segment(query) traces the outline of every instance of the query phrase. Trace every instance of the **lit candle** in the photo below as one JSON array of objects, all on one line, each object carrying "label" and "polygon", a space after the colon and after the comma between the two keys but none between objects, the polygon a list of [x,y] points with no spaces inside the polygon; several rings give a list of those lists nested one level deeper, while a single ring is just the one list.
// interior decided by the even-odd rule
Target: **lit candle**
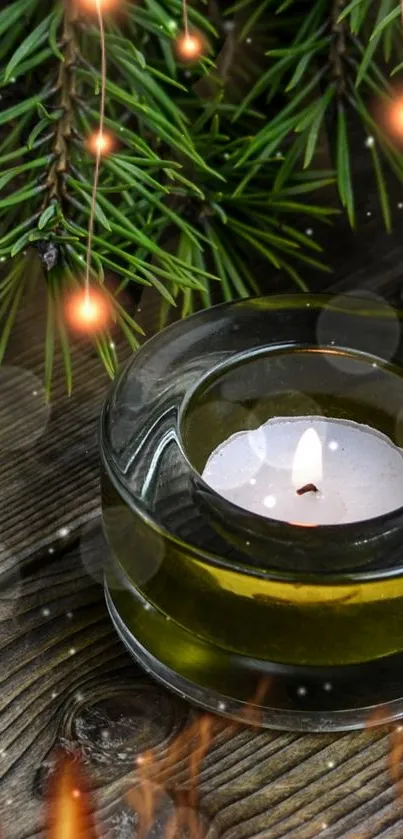
[{"label": "lit candle", "polygon": [[340,524],[371,519],[403,506],[403,450],[395,446],[388,437],[375,429],[349,420],[318,417],[280,417],[269,420],[257,429],[235,433],[217,447],[210,455],[201,476],[209,486],[229,501],[251,512],[274,519],[307,526]]}]

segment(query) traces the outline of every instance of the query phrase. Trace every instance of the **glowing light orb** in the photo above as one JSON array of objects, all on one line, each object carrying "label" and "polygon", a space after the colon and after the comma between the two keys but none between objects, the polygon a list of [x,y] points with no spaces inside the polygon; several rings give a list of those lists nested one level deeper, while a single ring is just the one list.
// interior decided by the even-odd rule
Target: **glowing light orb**
[{"label": "glowing light orb", "polygon": [[117,5],[118,0],[76,0],[78,6],[95,13],[108,11]]},{"label": "glowing light orb", "polygon": [[196,60],[200,58],[204,51],[205,45],[200,35],[193,33],[194,34],[186,33],[182,33],[178,35],[175,43],[176,51],[180,59],[188,61]]},{"label": "glowing light orb", "polygon": [[91,291],[81,290],[68,299],[66,306],[66,317],[69,324],[74,330],[89,333],[93,333],[101,330],[106,327],[110,318],[110,307],[106,298],[102,293],[92,289]]},{"label": "glowing light orb", "polygon": [[400,96],[389,104],[385,115],[388,128],[395,135],[403,137],[403,96]]},{"label": "glowing light orb", "polygon": [[113,141],[111,136],[107,133],[98,131],[91,135],[88,140],[88,148],[92,153],[97,154],[103,155],[107,154],[112,150],[113,146]]}]

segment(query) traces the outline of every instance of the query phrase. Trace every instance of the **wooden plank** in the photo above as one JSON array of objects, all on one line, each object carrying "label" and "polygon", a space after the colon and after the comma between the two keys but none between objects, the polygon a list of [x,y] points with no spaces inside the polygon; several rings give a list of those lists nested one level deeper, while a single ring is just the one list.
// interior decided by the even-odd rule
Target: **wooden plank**
[{"label": "wooden plank", "polygon": [[[161,763],[171,742],[198,714],[183,701],[158,687],[135,666],[121,647],[106,615],[101,588],[97,581],[105,547],[98,526],[87,527],[76,547],[32,569],[1,590],[1,681],[0,746],[1,764],[0,807],[3,837],[14,839],[36,836],[43,823],[44,805],[55,746],[77,749],[95,788],[95,800],[102,835],[123,839],[126,835],[124,825],[135,826],[136,816],[130,804],[130,790],[139,783],[138,757],[148,748],[156,748]],[[200,809],[212,835],[234,839],[295,837],[309,839],[322,835],[327,839],[357,836],[399,836],[403,828],[402,807],[388,770],[389,737],[383,729],[337,735],[301,735],[240,728],[234,732],[221,720],[200,770]],[[165,775],[166,793],[170,802],[189,781],[186,749],[179,754],[172,772]],[[158,761],[154,769],[158,780]]]}]

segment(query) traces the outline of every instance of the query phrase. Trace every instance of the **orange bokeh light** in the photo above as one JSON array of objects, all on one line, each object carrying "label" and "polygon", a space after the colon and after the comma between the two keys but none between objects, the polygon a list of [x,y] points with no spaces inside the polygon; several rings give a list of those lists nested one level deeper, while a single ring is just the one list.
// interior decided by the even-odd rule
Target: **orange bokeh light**
[{"label": "orange bokeh light", "polygon": [[103,132],[102,133],[98,131],[89,136],[87,145],[89,150],[94,154],[98,154],[103,155],[108,154],[112,150],[113,146],[113,140],[110,134]]},{"label": "orange bokeh light", "polygon": [[387,126],[391,133],[395,134],[396,136],[403,137],[403,96],[398,96],[395,100],[391,101],[387,107],[385,114]]},{"label": "orange bokeh light", "polygon": [[114,7],[118,4],[118,0],[76,0],[77,6],[93,12],[95,13],[108,11]]},{"label": "orange bokeh light", "polygon": [[85,289],[76,293],[67,300],[66,305],[66,318],[70,326],[75,330],[80,332],[93,333],[100,331],[106,327],[110,319],[111,311],[106,296],[100,292],[92,289],[87,292]]},{"label": "orange bokeh light", "polygon": [[176,51],[180,59],[188,61],[199,59],[203,53],[205,48],[205,44],[199,34],[193,33],[186,33],[186,32],[178,35],[175,43]]}]

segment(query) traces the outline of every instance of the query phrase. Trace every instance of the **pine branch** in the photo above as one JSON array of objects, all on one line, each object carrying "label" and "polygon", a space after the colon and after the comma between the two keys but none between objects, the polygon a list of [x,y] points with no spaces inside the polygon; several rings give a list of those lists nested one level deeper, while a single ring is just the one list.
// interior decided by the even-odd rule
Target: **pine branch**
[{"label": "pine branch", "polygon": [[52,145],[52,152],[54,156],[46,178],[46,184],[47,190],[43,205],[43,210],[51,201],[57,201],[63,209],[66,192],[66,177],[69,161],[69,144],[72,138],[74,122],[73,109],[76,92],[74,71],[78,57],[78,51],[75,34],[75,26],[77,19],[77,11],[74,3],[65,3],[63,17],[63,28],[61,40],[61,57],[56,88],[56,93],[60,110],[60,115],[54,123],[53,128],[54,139]]},{"label": "pine branch", "polygon": [[[317,0],[302,21],[296,0],[285,1],[272,29],[284,40],[274,44],[272,31],[268,32],[264,9],[280,10],[280,0],[263,0],[254,14],[254,25],[260,28],[265,49],[272,47],[268,72],[251,61],[241,62],[247,96],[235,106],[228,92],[231,73],[221,54],[218,74],[211,57],[222,50],[214,26],[201,8],[189,7],[190,23],[203,32],[210,51],[199,63],[186,67],[177,62],[173,43],[182,26],[182,0],[127,0],[118,16],[105,19],[108,69],[105,128],[115,140],[113,152],[102,160],[95,218],[92,283],[101,285],[110,301],[113,317],[132,348],[137,348],[140,331],[134,319],[122,306],[120,291],[133,285],[156,287],[166,308],[178,304],[183,316],[214,301],[258,293],[259,286],[249,265],[259,258],[272,269],[281,269],[301,288],[305,288],[304,267],[326,270],[318,243],[301,232],[293,219],[296,214],[328,222],[332,215],[309,195],[335,182],[335,172],[298,173],[299,165],[313,163],[320,130],[336,91],[347,101],[351,93],[347,55],[342,52],[342,39],[348,37],[348,21],[340,28],[335,7],[331,27],[324,13],[329,0]],[[77,4],[67,3],[44,9],[43,0],[15,0],[7,3],[7,14],[0,13],[0,84],[6,92],[0,125],[11,124],[11,129],[0,143],[0,257],[10,257],[35,247],[46,270],[48,312],[45,369],[46,389],[50,395],[54,360],[59,351],[65,368],[67,390],[71,392],[73,374],[63,304],[66,296],[83,285],[94,161],[87,148],[88,137],[99,126],[99,33],[94,19],[80,13]],[[272,110],[275,93],[283,87],[287,105],[266,124],[265,113],[253,104],[255,97],[265,92]],[[107,330],[94,341],[108,375],[114,376],[117,362]],[[232,33],[230,56],[238,56],[236,38],[244,39],[246,21],[252,20],[244,0],[239,1],[245,8],[244,24]],[[23,291],[12,274],[4,287],[5,300],[13,290],[13,312]],[[292,5],[291,44],[281,18]],[[341,59],[345,76],[343,91],[339,77],[331,77]],[[318,84],[325,79],[327,87],[320,102],[315,100]],[[289,148],[277,158],[278,149],[286,138]],[[108,284],[111,273],[118,283],[115,292]],[[7,20],[12,22],[13,38],[8,33]],[[382,170],[376,158],[378,180]]]},{"label": "pine branch", "polygon": [[332,0],[331,19],[330,27],[331,29],[331,43],[329,57],[331,72],[331,76],[334,83],[337,95],[340,99],[346,92],[345,67],[344,63],[347,49],[346,42],[346,23],[340,17],[344,7],[344,0]]}]

